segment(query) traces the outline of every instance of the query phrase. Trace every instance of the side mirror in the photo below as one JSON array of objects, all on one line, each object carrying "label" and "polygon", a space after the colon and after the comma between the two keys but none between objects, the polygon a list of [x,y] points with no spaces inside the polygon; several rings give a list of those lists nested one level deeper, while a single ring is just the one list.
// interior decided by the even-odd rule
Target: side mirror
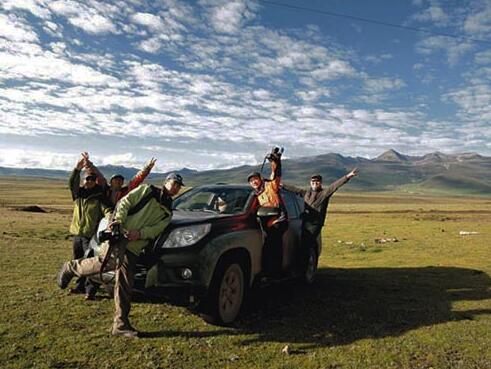
[{"label": "side mirror", "polygon": [[260,217],[270,217],[279,216],[280,214],[280,209],[277,207],[259,207],[257,211],[257,216]]}]

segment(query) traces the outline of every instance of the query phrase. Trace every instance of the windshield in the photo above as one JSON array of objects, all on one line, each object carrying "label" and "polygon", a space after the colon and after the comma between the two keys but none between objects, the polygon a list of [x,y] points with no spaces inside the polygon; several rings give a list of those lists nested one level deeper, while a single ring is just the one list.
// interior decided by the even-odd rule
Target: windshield
[{"label": "windshield", "polygon": [[247,201],[251,193],[251,189],[238,188],[214,187],[203,187],[191,190],[178,197],[174,202],[174,209],[196,211],[206,211],[221,214],[236,214],[244,212],[247,204]]}]

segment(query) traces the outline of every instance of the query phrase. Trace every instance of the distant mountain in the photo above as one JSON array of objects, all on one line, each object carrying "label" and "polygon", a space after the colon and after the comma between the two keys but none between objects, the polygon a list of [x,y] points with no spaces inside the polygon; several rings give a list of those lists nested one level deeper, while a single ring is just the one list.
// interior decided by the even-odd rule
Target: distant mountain
[{"label": "distant mountain", "polygon": [[376,158],[374,159],[377,161],[381,161],[400,162],[404,162],[410,160],[410,157],[403,155],[392,149],[390,149],[382,154]]},{"label": "distant mountain", "polygon": [[[344,190],[369,191],[400,190],[418,192],[434,192],[462,194],[484,194],[491,195],[491,157],[485,157],[475,153],[447,154],[436,152],[420,156],[410,156],[399,153],[394,150],[389,150],[373,159],[346,157],[333,153],[316,156],[283,160],[283,182],[307,187],[311,174],[318,173],[322,175],[326,184],[330,183],[348,172],[355,167],[359,167],[360,175],[347,186]],[[224,170],[218,170],[198,171],[187,168],[175,171],[183,175],[185,185],[194,186],[200,184],[225,183],[244,183],[249,172],[260,170],[260,164],[251,166],[245,165]],[[57,170],[4,168],[0,167],[0,176],[28,176],[66,179],[70,172]],[[126,179],[130,179],[138,172],[138,168],[130,168],[119,166],[101,166],[100,169],[107,178],[116,173],[122,174]],[[167,173],[153,173],[148,177],[151,183],[160,183]],[[266,164],[264,174],[268,175],[269,166]]]}]

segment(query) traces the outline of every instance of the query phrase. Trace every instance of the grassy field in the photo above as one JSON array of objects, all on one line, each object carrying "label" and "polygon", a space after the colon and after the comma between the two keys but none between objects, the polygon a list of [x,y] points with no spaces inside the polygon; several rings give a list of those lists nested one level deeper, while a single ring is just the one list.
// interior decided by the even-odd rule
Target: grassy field
[{"label": "grassy field", "polygon": [[[55,285],[54,276],[63,261],[71,257],[71,243],[67,231],[70,219],[70,198],[65,182],[49,180],[0,179],[0,368],[332,368],[491,368],[491,200],[487,198],[457,197],[420,197],[396,194],[335,194],[323,234],[323,247],[317,284],[307,288],[297,281],[256,290],[242,317],[233,328],[210,326],[184,308],[141,298],[133,305],[131,322],[148,337],[137,340],[114,338],[108,334],[114,305],[103,293],[99,301],[86,302],[79,296],[70,296]],[[47,214],[18,211],[21,207],[35,204],[47,209]],[[395,239],[399,242],[375,243],[377,238]],[[476,231],[478,235],[460,236],[459,231]],[[281,352],[286,344],[291,348],[289,356]]]}]

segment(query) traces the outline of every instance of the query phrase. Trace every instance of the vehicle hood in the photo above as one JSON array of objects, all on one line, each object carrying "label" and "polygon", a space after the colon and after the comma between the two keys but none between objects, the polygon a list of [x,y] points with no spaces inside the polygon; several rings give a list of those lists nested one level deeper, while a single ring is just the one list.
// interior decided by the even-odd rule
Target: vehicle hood
[{"label": "vehicle hood", "polygon": [[179,210],[174,209],[172,218],[171,223],[174,225],[178,225],[193,224],[197,223],[213,221],[214,220],[228,218],[232,217],[238,214],[223,214],[201,211]]}]

